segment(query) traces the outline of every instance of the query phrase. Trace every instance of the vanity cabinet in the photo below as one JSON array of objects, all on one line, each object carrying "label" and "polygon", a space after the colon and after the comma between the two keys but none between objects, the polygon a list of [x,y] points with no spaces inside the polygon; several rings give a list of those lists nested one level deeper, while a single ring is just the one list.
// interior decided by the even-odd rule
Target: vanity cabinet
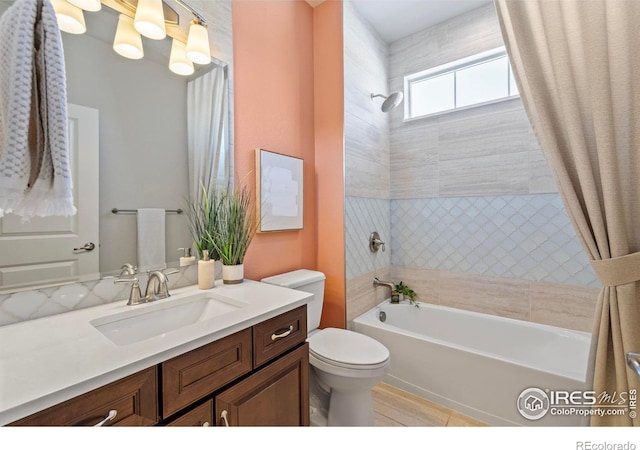
[{"label": "vanity cabinet", "polygon": [[[148,425],[183,426],[236,425],[252,426],[269,425],[309,425],[308,358],[306,304],[287,312],[168,360],[137,373],[12,423],[11,425],[35,426],[40,425],[95,425],[101,422],[105,425],[143,426]],[[112,410],[118,411],[114,418],[106,420]]]}]

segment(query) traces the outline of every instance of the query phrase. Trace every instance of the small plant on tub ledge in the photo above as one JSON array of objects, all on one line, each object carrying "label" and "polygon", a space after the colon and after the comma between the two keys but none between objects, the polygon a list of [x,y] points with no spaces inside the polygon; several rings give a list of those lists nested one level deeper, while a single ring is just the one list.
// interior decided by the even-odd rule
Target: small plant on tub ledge
[{"label": "small plant on tub ledge", "polygon": [[405,298],[407,298],[411,304],[418,308],[419,304],[415,300],[416,295],[418,294],[414,291],[402,281],[395,285],[394,294],[397,293],[399,296],[399,300],[401,301]]}]

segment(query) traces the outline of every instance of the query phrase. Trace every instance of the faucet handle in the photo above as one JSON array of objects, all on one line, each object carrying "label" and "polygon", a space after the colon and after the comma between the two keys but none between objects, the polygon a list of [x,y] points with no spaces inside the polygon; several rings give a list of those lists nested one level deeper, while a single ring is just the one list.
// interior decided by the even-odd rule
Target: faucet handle
[{"label": "faucet handle", "polygon": [[369,248],[372,253],[376,253],[381,246],[383,253],[385,250],[385,242],[380,239],[380,235],[377,231],[373,231],[375,232],[372,232],[369,238]]},{"label": "faucet handle", "polygon": [[119,284],[130,283],[132,284],[128,302],[127,305],[134,305],[140,303],[142,299],[141,291],[139,285],[139,279],[135,278],[117,278],[114,280],[114,284]]},{"label": "faucet handle", "polygon": [[135,275],[137,271],[137,267],[135,267],[131,264],[130,263],[126,263],[122,265],[120,269],[121,269],[120,276],[133,275]]}]

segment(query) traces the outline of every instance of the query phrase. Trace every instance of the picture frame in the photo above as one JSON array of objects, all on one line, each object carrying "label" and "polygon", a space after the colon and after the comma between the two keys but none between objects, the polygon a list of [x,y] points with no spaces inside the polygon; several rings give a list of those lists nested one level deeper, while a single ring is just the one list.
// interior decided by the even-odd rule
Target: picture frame
[{"label": "picture frame", "polygon": [[257,216],[260,221],[259,232],[268,232],[298,230],[303,229],[304,218],[303,183],[303,159],[278,153],[263,149],[256,148],[256,180]]}]

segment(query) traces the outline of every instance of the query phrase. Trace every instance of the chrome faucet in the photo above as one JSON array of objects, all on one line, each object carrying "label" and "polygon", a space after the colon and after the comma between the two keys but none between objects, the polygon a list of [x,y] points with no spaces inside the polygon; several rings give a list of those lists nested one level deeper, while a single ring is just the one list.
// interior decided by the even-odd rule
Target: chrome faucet
[{"label": "chrome faucet", "polygon": [[142,296],[138,278],[118,278],[114,280],[114,284],[127,283],[131,283],[132,285],[127,305],[131,306],[154,301],[159,299],[168,298],[170,295],[168,287],[168,275],[179,272],[176,268],[167,272],[165,272],[158,270],[147,272],[148,279],[144,297]]},{"label": "chrome faucet", "polygon": [[166,274],[160,270],[156,270],[148,273],[148,279],[146,288],[145,293],[145,298],[150,298],[149,302],[150,301],[169,297],[170,295],[168,289],[168,278]]}]

